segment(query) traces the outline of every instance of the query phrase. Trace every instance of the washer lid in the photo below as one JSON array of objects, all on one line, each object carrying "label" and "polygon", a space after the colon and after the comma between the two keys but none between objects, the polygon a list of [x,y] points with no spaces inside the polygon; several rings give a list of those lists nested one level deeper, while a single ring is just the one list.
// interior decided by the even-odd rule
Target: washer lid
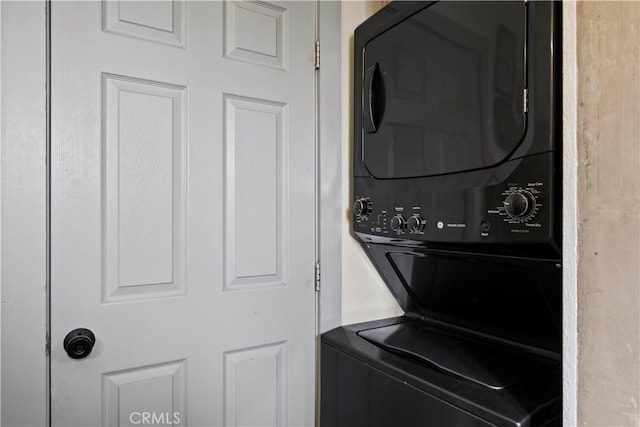
[{"label": "washer lid", "polygon": [[498,390],[512,386],[533,377],[558,368],[560,365],[559,361],[545,358],[490,342],[448,332],[444,330],[414,321],[358,332],[359,336],[385,349],[417,358],[445,372],[463,379],[489,388]]}]

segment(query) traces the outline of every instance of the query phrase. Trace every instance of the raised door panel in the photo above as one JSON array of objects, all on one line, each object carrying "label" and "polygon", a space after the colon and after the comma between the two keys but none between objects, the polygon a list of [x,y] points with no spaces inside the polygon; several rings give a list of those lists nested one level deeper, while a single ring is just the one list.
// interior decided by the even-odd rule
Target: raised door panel
[{"label": "raised door panel", "polygon": [[103,301],[107,302],[178,295],[186,293],[184,212],[186,205],[185,182],[185,121],[186,89],[180,86],[106,74],[103,77],[103,153],[102,198],[103,216],[102,241]]},{"label": "raised door panel", "polygon": [[286,220],[287,193],[285,187],[287,176],[285,164],[287,157],[287,109],[285,104],[269,101],[230,95],[225,95],[225,237],[225,253],[226,257],[225,290],[250,287],[278,286],[286,284],[287,235]]},{"label": "raised door panel", "polygon": [[224,426],[282,426],[287,425],[286,419],[287,409],[287,395],[286,391],[287,373],[286,343],[282,342],[262,346],[226,352],[224,356],[225,371],[224,420]]},{"label": "raised door panel", "polygon": [[103,386],[103,426],[130,426],[143,424],[181,426],[186,425],[186,371],[186,361],[178,361],[104,374],[102,378]]},{"label": "raised door panel", "polygon": [[288,44],[288,34],[289,30],[287,9],[280,6],[264,2],[227,1],[224,3],[225,11],[224,29],[225,37],[225,57],[284,70],[287,70]]},{"label": "raised door panel", "polygon": [[158,1],[103,0],[103,30],[109,32],[127,36],[179,47],[186,47],[187,35],[187,1],[172,0]]}]

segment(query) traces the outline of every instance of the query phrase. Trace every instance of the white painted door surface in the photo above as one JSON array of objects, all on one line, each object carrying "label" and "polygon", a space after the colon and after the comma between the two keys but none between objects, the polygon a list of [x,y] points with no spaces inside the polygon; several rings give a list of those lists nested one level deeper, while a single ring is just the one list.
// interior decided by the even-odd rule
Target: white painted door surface
[{"label": "white painted door surface", "polygon": [[[313,425],[314,408],[314,352],[315,298],[313,280],[314,250],[314,89],[313,46],[315,26],[315,2],[300,2],[54,1],[52,5],[51,72],[51,397],[53,425],[275,425]],[[98,339],[92,353],[84,359],[70,359],[62,348],[66,333],[78,327],[90,328]]]}]

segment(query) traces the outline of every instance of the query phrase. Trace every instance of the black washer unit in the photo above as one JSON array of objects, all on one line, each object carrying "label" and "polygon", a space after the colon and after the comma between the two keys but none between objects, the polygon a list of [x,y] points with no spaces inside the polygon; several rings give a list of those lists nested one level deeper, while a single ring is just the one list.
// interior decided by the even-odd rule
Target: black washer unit
[{"label": "black washer unit", "polygon": [[321,380],[321,426],[535,426],[562,425],[562,348],[561,171],[560,3],[513,1],[484,2],[444,1],[440,2],[392,2],[360,26],[355,33],[353,212],[354,234],[405,313],[402,317],[340,327],[322,335]]}]

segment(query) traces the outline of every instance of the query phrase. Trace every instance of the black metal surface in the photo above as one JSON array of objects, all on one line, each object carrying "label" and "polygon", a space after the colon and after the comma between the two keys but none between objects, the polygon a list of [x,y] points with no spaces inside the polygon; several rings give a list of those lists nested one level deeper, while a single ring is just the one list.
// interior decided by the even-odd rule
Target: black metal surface
[{"label": "black metal surface", "polygon": [[[514,426],[525,427],[549,425],[561,426],[558,416],[561,412],[561,374],[559,368],[540,372],[536,375],[527,375],[519,382],[500,389],[492,389],[437,368],[416,358],[398,354],[384,349],[358,336],[358,331],[371,330],[411,322],[413,320],[402,317],[341,327],[322,335],[322,401],[320,422],[323,427],[350,426],[402,426],[431,427],[454,426]],[[532,359],[533,365],[523,360],[521,368],[524,372],[539,367],[540,359]],[[459,335],[458,339],[464,342],[474,341],[466,335]],[[452,357],[457,357],[457,349],[448,350]],[[559,362],[549,358],[545,363],[552,365]],[[442,333],[451,335],[451,331],[443,329]]]},{"label": "black metal surface", "polygon": [[[414,14],[399,25],[392,27],[367,42],[363,49],[365,76],[364,96],[365,130],[363,137],[363,158],[368,171],[377,178],[420,177],[489,167],[504,161],[521,143],[525,128],[523,93],[525,86],[525,2],[473,2],[457,1],[436,3]],[[376,134],[367,130],[371,88],[370,70],[377,69],[376,74],[382,83],[374,93],[376,98],[384,96],[385,102],[384,114],[378,116]]]},{"label": "black metal surface", "polygon": [[[366,216],[354,217],[354,231],[359,234],[362,241],[393,242],[398,239],[429,243],[500,244],[528,244],[535,243],[548,245],[548,257],[560,257],[560,236],[556,235],[556,222],[562,220],[556,213],[559,207],[553,197],[557,184],[554,153],[545,153],[507,162],[497,168],[431,178],[414,179],[381,180],[370,177],[354,177],[354,193],[357,199],[367,199],[370,208]],[[504,203],[511,194],[520,190],[530,192],[535,196],[535,205],[525,218],[513,218],[506,213]],[[407,219],[419,213],[425,220],[425,227],[419,233],[406,229],[398,231],[392,230],[391,221],[398,214]],[[489,224],[489,230],[482,229],[483,223]]]},{"label": "black metal surface", "polygon": [[[556,30],[559,5],[549,2],[475,2],[393,2],[362,24],[355,32],[354,93],[354,199],[366,200],[371,208],[366,216],[354,217],[354,229],[364,241],[382,238],[429,242],[511,244],[532,243],[548,245],[552,257],[559,257],[561,212],[558,196],[561,187],[560,160],[560,135],[555,124],[560,122],[560,83],[556,79],[559,62]],[[469,43],[459,49],[473,49],[475,34],[485,34],[490,47],[476,54],[486,66],[472,76],[442,72],[442,64],[455,59],[448,56],[453,45]],[[376,133],[367,133],[365,126],[369,109],[364,103],[365,70],[373,64],[378,64],[379,91],[384,98],[384,111],[377,113]],[[450,85],[454,91],[467,87],[479,101],[447,112],[446,102],[429,95],[428,91],[441,93]],[[525,216],[512,218],[504,208],[504,201],[517,190],[533,194],[535,204]],[[424,229],[416,232],[407,229],[391,230],[390,221],[397,214],[406,219],[418,212],[425,220]],[[420,78],[419,69],[438,68],[417,86],[422,95],[411,94],[411,81]],[[528,112],[522,112],[524,86],[528,91]],[[429,43],[413,38],[424,33],[434,41]],[[526,36],[526,61],[521,57],[524,32]],[[457,129],[461,136],[444,133],[445,128]],[[409,53],[420,60],[401,59]]]},{"label": "black metal surface", "polygon": [[404,247],[396,245],[368,244],[363,247],[403,310],[416,318],[426,318],[524,345],[560,353],[562,345],[562,289],[561,285],[562,271],[558,260],[551,260],[469,252]]},{"label": "black metal surface", "polygon": [[415,320],[400,324],[360,331],[359,336],[385,349],[418,359],[438,369],[471,382],[493,389],[503,389],[531,378],[559,368],[559,361],[549,358],[544,358],[491,341],[457,334]]}]

